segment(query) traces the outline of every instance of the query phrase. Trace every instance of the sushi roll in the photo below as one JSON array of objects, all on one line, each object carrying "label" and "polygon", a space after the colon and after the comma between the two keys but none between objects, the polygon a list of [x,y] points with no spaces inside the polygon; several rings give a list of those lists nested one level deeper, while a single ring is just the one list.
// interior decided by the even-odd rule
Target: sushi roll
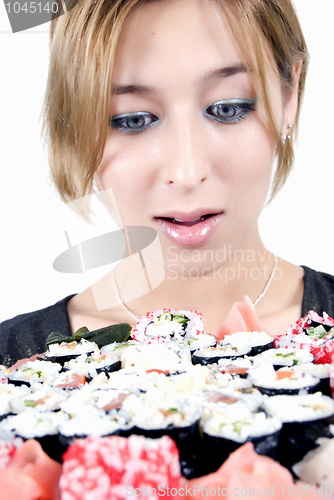
[{"label": "sushi roll", "polygon": [[100,409],[102,409],[107,412],[121,408],[122,405],[125,399],[130,396],[131,392],[126,390],[100,390],[102,389],[93,391],[91,395],[93,399],[96,406]]},{"label": "sushi roll", "polygon": [[304,363],[298,366],[298,370],[305,374],[309,374],[318,378],[319,378],[320,382],[319,390],[325,395],[331,397],[332,393],[330,385],[330,374],[331,364],[320,364],[308,363]]},{"label": "sushi roll", "polygon": [[45,357],[49,360],[64,365],[64,363],[78,357],[82,354],[92,354],[98,347],[96,343],[92,342],[83,339],[79,342],[74,341],[72,342],[68,342],[49,344],[47,352],[46,350]]},{"label": "sushi roll", "polygon": [[86,378],[82,372],[74,370],[69,370],[59,374],[59,375],[55,380],[52,386],[56,388],[71,389],[75,389],[84,386],[87,382]]},{"label": "sushi roll", "polygon": [[63,449],[59,444],[58,435],[58,431],[61,424],[70,417],[61,411],[55,412],[50,411],[40,412],[35,409],[32,411],[26,411],[16,415],[10,416],[1,422],[1,431],[7,435],[7,439],[11,436],[20,437],[25,440],[32,439],[39,441],[44,451],[52,458],[60,462]]},{"label": "sushi roll", "polygon": [[121,368],[121,364],[120,357],[116,353],[102,354],[98,351],[94,351],[92,355],[82,354],[78,357],[64,363],[64,370],[72,370],[77,371],[83,373],[86,379],[91,379],[99,373],[104,372],[108,377],[108,373],[119,370]]},{"label": "sushi roll", "polygon": [[36,409],[41,412],[50,411],[56,411],[60,409],[61,404],[67,397],[66,391],[54,389],[49,386],[41,386],[41,388],[33,392],[28,393],[15,398],[10,403],[10,409],[12,414],[18,414],[27,411],[32,411]]},{"label": "sushi roll", "polygon": [[275,369],[279,369],[281,367],[290,367],[303,364],[304,363],[312,363],[313,359],[313,355],[307,350],[300,349],[286,348],[274,348],[265,351],[261,353],[254,357],[254,360],[260,361],[270,361],[273,365]]},{"label": "sushi roll", "polygon": [[0,385],[2,384],[6,384],[8,381],[8,377],[9,371],[5,366],[1,365],[0,366]]},{"label": "sushi roll", "polygon": [[121,356],[121,360],[122,368],[136,370],[156,370],[162,373],[165,372],[165,374],[169,373],[186,371],[191,365],[191,360],[188,346],[180,345],[175,342],[169,342],[165,344],[143,344],[134,346],[130,346],[124,350]]},{"label": "sushi roll", "polygon": [[319,379],[309,374],[303,373],[298,370],[293,370],[288,367],[281,368],[277,371],[275,371],[272,365],[269,363],[260,367],[254,368],[248,372],[248,379],[260,392],[269,396],[283,394],[287,394],[291,395],[296,394],[302,389],[308,392],[315,392],[319,389],[320,383]]},{"label": "sushi roll", "polygon": [[252,332],[238,332],[230,335],[226,335],[219,343],[224,346],[229,345],[240,348],[246,346],[251,348],[250,356],[254,356],[266,350],[274,347],[274,339],[270,335],[263,331],[259,332],[254,331]]},{"label": "sushi roll", "polygon": [[244,358],[240,357],[233,361],[224,359],[220,359],[218,363],[219,367],[221,373],[228,373],[233,377],[238,376],[244,378],[246,378],[249,371],[253,366],[253,360],[250,358]]},{"label": "sushi roll", "polygon": [[60,440],[64,447],[68,447],[72,443],[75,438],[82,438],[90,435],[107,436],[111,435],[117,432],[118,430],[126,428],[126,422],[114,415],[109,415],[105,412],[96,408],[91,407],[89,411],[85,414],[81,414],[66,421],[59,428]]},{"label": "sushi roll", "polygon": [[275,339],[275,347],[289,347],[309,350],[314,355],[314,363],[319,364],[334,363],[334,320],[325,313],[323,313],[323,317],[319,316],[315,311],[310,311],[305,317],[297,321],[296,325],[289,328],[286,334],[279,336]]},{"label": "sushi roll", "polygon": [[124,401],[130,393],[124,391],[106,390],[91,391],[89,387],[85,385],[85,388],[80,390],[74,390],[69,398],[61,404],[61,409],[70,417],[59,428],[59,440],[64,452],[73,442],[77,438],[84,438],[90,435],[107,436],[117,433],[125,432],[123,433],[129,436],[128,430],[130,427],[127,420],[128,416],[124,411],[122,415],[119,411]]},{"label": "sushi roll", "polygon": [[237,403],[214,408],[210,408],[206,410],[201,420],[201,425],[203,434],[202,451],[202,462],[201,467],[203,474],[208,474],[216,471],[228,457],[230,453],[234,451],[247,441],[253,442],[255,450],[260,454],[263,454],[275,459],[278,457],[279,439],[279,432],[282,426],[280,420],[276,417],[270,417],[263,411],[251,411],[249,407],[242,402]]},{"label": "sushi roll", "polygon": [[8,380],[12,383],[16,385],[20,385],[24,384],[29,386],[35,382],[39,383],[52,382],[59,373],[62,367],[59,363],[52,363],[47,361],[37,360],[34,361],[29,361],[20,366],[17,370],[12,371],[8,376]]},{"label": "sushi roll", "polygon": [[163,309],[149,312],[139,320],[135,328],[132,333],[132,338],[137,341],[145,343],[158,342],[167,342],[173,340],[183,340],[197,337],[203,333],[204,325],[202,319],[202,314],[186,310],[168,309]]},{"label": "sushi roll", "polygon": [[156,439],[166,435],[170,437],[175,441],[180,453],[180,464],[183,475],[188,478],[193,477],[199,474],[197,463],[201,439],[199,428],[199,421],[202,414],[202,407],[197,405],[181,396],[170,394],[158,390],[145,393],[138,397],[132,395],[124,401],[120,414],[129,416],[129,424],[133,425],[132,433],[144,436],[149,438]]},{"label": "sushi roll", "polygon": [[225,345],[219,345],[216,347],[211,347],[199,349],[192,354],[192,361],[194,365],[198,364],[207,365],[217,363],[222,359],[234,360],[250,354],[252,350],[252,348],[248,346],[232,346],[230,343]]},{"label": "sushi roll", "polygon": [[130,346],[136,345],[140,345],[140,342],[137,342],[133,340],[129,340],[126,342],[120,343],[116,343],[108,344],[102,347],[100,350],[101,355],[117,354],[120,358],[124,350]]},{"label": "sushi roll", "polygon": [[211,347],[215,347],[217,343],[217,340],[215,336],[209,334],[205,334],[203,333],[191,338],[186,339],[178,342],[181,344],[184,344],[188,346],[191,353],[199,349],[209,348]]},{"label": "sushi roll", "polygon": [[0,387],[0,421],[8,416],[12,413],[11,403],[15,401],[21,397],[26,398],[31,392],[30,388],[25,385],[19,386],[12,384],[2,384]]},{"label": "sushi roll", "polygon": [[280,450],[279,459],[280,463],[291,470],[292,466],[296,463],[301,461],[306,454],[317,446],[316,440],[321,437],[333,437],[328,426],[334,423],[334,401],[330,398],[319,392],[314,394],[300,395],[295,396],[283,395],[274,396],[267,399],[264,405],[267,413],[278,418],[283,424],[282,430],[280,434]]}]

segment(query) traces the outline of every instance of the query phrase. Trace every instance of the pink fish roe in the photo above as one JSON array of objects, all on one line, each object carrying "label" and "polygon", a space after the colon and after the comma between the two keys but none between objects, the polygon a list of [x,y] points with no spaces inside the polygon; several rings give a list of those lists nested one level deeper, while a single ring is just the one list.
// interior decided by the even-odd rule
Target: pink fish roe
[{"label": "pink fish roe", "polygon": [[286,334],[277,336],[274,340],[275,347],[301,349],[308,349],[314,358],[314,364],[330,364],[334,363],[334,339],[329,331],[322,339],[314,338],[310,339],[304,343],[302,342],[294,343],[294,336],[303,334],[308,331],[312,324],[323,325],[332,328],[334,327],[334,319],[330,317],[325,311],[322,318],[314,311],[309,311],[307,315],[297,321],[295,325],[290,325]]},{"label": "pink fish roe", "polygon": [[181,477],[178,450],[173,440],[167,436],[157,439],[151,439],[136,435],[132,435],[127,438],[113,436],[102,438],[91,436],[85,439],[76,439],[64,455],[63,473],[60,480],[61,500],[113,500],[126,499],[132,496],[137,496],[135,490],[140,491],[143,496],[148,496],[152,499],[160,499],[159,492],[168,487],[179,489]]},{"label": "pink fish roe", "polygon": [[22,446],[23,442],[24,441],[20,438],[15,438],[11,441],[7,441],[0,439],[0,469],[3,469],[7,467],[14,456],[17,450],[18,449]]}]

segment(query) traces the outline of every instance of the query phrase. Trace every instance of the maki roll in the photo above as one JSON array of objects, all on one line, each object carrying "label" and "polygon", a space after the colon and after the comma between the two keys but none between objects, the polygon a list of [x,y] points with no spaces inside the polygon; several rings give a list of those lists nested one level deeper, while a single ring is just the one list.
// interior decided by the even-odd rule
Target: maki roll
[{"label": "maki roll", "polygon": [[78,357],[82,354],[92,354],[98,347],[96,343],[92,342],[83,339],[79,342],[74,341],[72,342],[66,342],[50,344],[47,351],[46,350],[45,357],[49,360],[58,363],[62,365],[70,360]]},{"label": "maki roll", "polygon": [[19,398],[23,396],[24,398],[31,393],[31,390],[25,385],[20,386],[16,386],[12,384],[0,384],[0,421],[5,418],[12,413],[11,403]]},{"label": "maki roll", "polygon": [[115,353],[102,354],[98,351],[94,351],[92,355],[82,354],[78,357],[66,362],[64,365],[64,370],[72,370],[77,371],[83,373],[86,379],[91,379],[99,373],[104,372],[108,377],[108,373],[119,370],[121,366],[120,356]]},{"label": "maki roll", "polygon": [[317,446],[316,440],[320,437],[333,437],[329,429],[329,425],[334,423],[334,401],[330,398],[318,392],[314,394],[300,395],[295,396],[283,395],[274,396],[267,399],[265,406],[267,413],[280,419],[283,424],[282,430],[280,434],[280,448],[279,459],[280,463],[291,470],[292,465],[302,460],[305,454]]},{"label": "maki roll", "polygon": [[248,372],[248,379],[260,392],[269,396],[284,394],[298,394],[301,389],[303,389],[308,392],[315,392],[319,389],[320,383],[319,379],[309,374],[303,373],[298,370],[293,370],[288,367],[281,368],[276,372],[271,364],[267,364],[253,369]]},{"label": "maki roll", "polygon": [[175,342],[169,342],[165,344],[158,344],[154,343],[150,344],[143,344],[134,346],[130,346],[123,351],[121,358],[122,368],[134,370],[155,370],[161,373],[167,374],[169,373],[186,371],[191,365],[191,360],[188,346],[179,344]]},{"label": "maki roll", "polygon": [[116,415],[107,415],[104,411],[97,408],[92,408],[85,414],[81,414],[66,421],[59,427],[60,441],[65,449],[73,442],[74,438],[83,438],[91,435],[106,436],[114,434],[121,429],[126,428],[126,424],[122,419],[118,419]]},{"label": "maki roll", "polygon": [[264,361],[268,361],[272,363],[275,369],[279,369],[281,367],[290,367],[303,364],[304,363],[312,363],[313,359],[313,355],[307,350],[288,348],[274,348],[265,351],[255,356],[255,360]]},{"label": "maki roll", "polygon": [[330,370],[333,365],[329,364],[320,364],[308,363],[304,363],[298,366],[298,370],[305,374],[309,374],[313,376],[318,378],[320,381],[319,391],[321,391],[325,395],[332,397],[332,393],[330,385]]},{"label": "maki roll", "polygon": [[68,414],[69,418],[59,426],[59,441],[64,451],[72,444],[75,438],[84,438],[91,435],[106,436],[126,431],[130,428],[127,421],[128,416],[125,412],[121,413],[119,412],[125,399],[129,396],[130,392],[113,390],[95,390],[91,391],[87,384],[84,389],[78,390],[74,390],[69,398],[61,404],[61,410]]},{"label": "maki roll", "polygon": [[166,309],[149,312],[139,320],[135,328],[132,333],[132,338],[137,341],[144,343],[159,342],[165,342],[173,340],[182,340],[196,337],[203,334],[204,325],[202,319],[202,314],[186,310]]},{"label": "maki roll", "polygon": [[56,412],[50,411],[40,412],[35,409],[32,411],[26,411],[16,415],[10,416],[1,422],[1,426],[2,434],[7,436],[6,439],[13,437],[20,437],[25,440],[32,439],[39,441],[44,451],[54,460],[61,461],[61,457],[63,450],[58,441],[58,431],[61,424],[70,417],[61,411]]},{"label": "maki roll", "polygon": [[21,413],[25,411],[32,411],[35,409],[41,412],[50,411],[55,411],[60,409],[61,404],[67,397],[66,392],[61,389],[59,390],[51,388],[43,385],[40,389],[17,397],[10,402],[10,408],[12,414],[17,414]]},{"label": "maki roll", "polygon": [[190,352],[193,352],[199,349],[203,349],[211,347],[215,347],[217,343],[217,340],[215,336],[209,334],[205,334],[203,333],[191,338],[185,339],[183,341],[179,341],[180,344],[188,345]]},{"label": "maki roll", "polygon": [[286,334],[279,336],[275,339],[275,347],[289,347],[309,350],[314,355],[314,363],[319,364],[333,363],[334,359],[334,320],[325,313],[323,313],[323,317],[319,316],[315,311],[310,311],[305,317],[298,320],[295,326],[290,326]]},{"label": "maki roll", "polygon": [[69,389],[73,389],[81,387],[85,385],[87,381],[83,373],[73,370],[69,370],[59,374],[59,375],[55,380],[52,387],[58,388]]},{"label": "maki roll", "polygon": [[220,373],[228,373],[234,377],[239,376],[243,378],[246,378],[249,371],[253,368],[253,363],[252,359],[248,358],[244,358],[240,357],[233,361],[224,359],[220,359],[218,363],[220,368]]},{"label": "maki roll", "polygon": [[0,387],[2,384],[6,384],[8,382],[8,378],[9,371],[5,366],[1,365],[0,366]]},{"label": "maki roll", "polygon": [[222,359],[234,360],[250,354],[252,349],[251,347],[247,346],[232,346],[230,343],[225,345],[219,345],[216,347],[211,347],[200,349],[196,351],[192,354],[192,361],[194,365],[198,364],[207,365],[217,363]]},{"label": "maki roll", "polygon": [[201,438],[199,428],[199,421],[202,414],[202,407],[191,402],[190,400],[176,394],[171,394],[157,390],[152,390],[138,397],[131,395],[124,402],[120,414],[129,416],[129,424],[133,425],[132,433],[155,439],[159,438],[166,435],[170,437],[175,441],[180,453],[180,464],[183,475],[188,478],[193,477],[200,474],[197,464],[199,453]]},{"label": "maki roll", "polygon": [[16,385],[20,385],[24,384],[29,386],[35,382],[41,383],[46,382],[50,382],[54,380],[59,373],[62,368],[60,364],[41,360],[37,360],[33,361],[29,361],[20,366],[17,370],[12,371],[8,376],[8,381]]},{"label": "maki roll", "polygon": [[279,432],[282,425],[278,418],[269,416],[263,411],[251,411],[246,404],[237,402],[237,403],[214,408],[210,408],[206,410],[201,420],[201,424],[203,432],[202,453],[202,457],[201,469],[203,474],[208,474],[217,470],[228,457],[230,453],[234,451],[247,441],[253,442],[256,453],[267,455],[276,460],[278,456],[279,438]]},{"label": "maki roll", "polygon": [[263,331],[259,332],[254,331],[252,332],[238,332],[230,335],[226,335],[220,342],[221,345],[230,345],[233,347],[237,347],[239,348],[247,346],[247,347],[251,347],[251,351],[250,355],[254,356],[266,350],[274,347],[274,339],[270,335]]}]

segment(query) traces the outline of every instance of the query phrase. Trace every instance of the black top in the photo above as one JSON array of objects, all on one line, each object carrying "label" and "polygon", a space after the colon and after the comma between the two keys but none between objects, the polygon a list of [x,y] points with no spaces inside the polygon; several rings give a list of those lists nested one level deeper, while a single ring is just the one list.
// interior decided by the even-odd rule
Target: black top
[{"label": "black top", "polygon": [[[67,336],[71,335],[70,323],[67,308],[67,303],[73,296],[72,294],[56,303],[55,305],[33,312],[17,316],[0,324],[0,363],[6,366],[10,366],[20,359],[32,356],[37,353],[43,353],[45,350],[45,342],[48,335],[52,332],[57,332]],[[302,316],[305,316],[309,310],[315,310],[318,314],[322,315],[324,311],[328,313],[330,317],[334,317],[334,276],[317,272],[307,267],[303,266],[305,271],[304,282],[304,292],[302,304]]]}]

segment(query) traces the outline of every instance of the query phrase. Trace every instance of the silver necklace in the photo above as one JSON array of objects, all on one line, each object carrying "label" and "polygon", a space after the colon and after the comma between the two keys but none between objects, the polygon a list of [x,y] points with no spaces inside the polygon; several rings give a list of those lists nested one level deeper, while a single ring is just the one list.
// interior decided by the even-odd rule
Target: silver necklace
[{"label": "silver necklace", "polygon": [[265,287],[262,292],[257,299],[253,302],[253,306],[256,306],[257,304],[265,295],[274,277],[274,275],[276,271],[278,263],[278,259],[276,255],[274,253],[274,267],[265,286]]},{"label": "silver necklace", "polygon": [[[115,291],[117,298],[118,304],[137,322],[138,322],[140,318],[133,314],[131,310],[127,307],[121,298],[119,293],[119,289],[115,279],[114,268],[112,270],[112,278]],[[277,267],[278,263],[278,259],[276,255],[274,255],[274,265],[273,269],[263,290],[253,304],[254,308],[256,306],[261,299],[263,299],[274,277]]]}]

